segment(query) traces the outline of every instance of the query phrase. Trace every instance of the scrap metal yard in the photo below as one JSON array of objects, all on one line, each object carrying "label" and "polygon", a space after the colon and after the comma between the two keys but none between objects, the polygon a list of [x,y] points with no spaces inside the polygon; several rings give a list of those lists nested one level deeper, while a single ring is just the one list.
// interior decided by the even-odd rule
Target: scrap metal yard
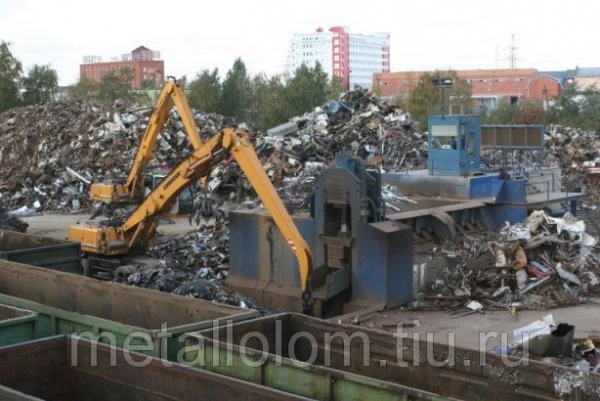
[{"label": "scrap metal yard", "polygon": [[94,103],[62,101],[11,109],[0,114],[0,200],[3,208],[0,222],[0,400],[170,399],[463,400],[596,400],[600,398],[599,351],[600,266],[597,210],[600,203],[595,166],[600,158],[599,133],[556,125],[487,125],[475,114],[428,115],[427,130],[396,104],[358,87],[264,132],[219,115],[190,109],[181,83],[171,77],[163,85],[154,108],[142,109],[134,102]]}]

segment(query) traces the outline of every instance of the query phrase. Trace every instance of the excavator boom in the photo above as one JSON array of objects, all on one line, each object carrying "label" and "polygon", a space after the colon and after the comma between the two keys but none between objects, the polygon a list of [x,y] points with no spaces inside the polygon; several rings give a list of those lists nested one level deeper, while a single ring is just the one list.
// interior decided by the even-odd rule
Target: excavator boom
[{"label": "excavator boom", "polygon": [[222,160],[226,154],[231,154],[235,159],[269,212],[296,256],[300,272],[301,284],[304,294],[309,290],[308,286],[311,270],[312,256],[309,246],[301,235],[263,168],[249,140],[247,132],[240,136],[232,129],[224,129],[205,143],[195,149],[193,153],[170,172],[163,180],[139,205],[119,227],[101,226],[85,224],[77,224],[70,227],[69,238],[81,242],[82,251],[97,255],[122,255],[136,249],[145,249],[155,232],[157,224],[156,219],[159,214],[165,211],[182,190],[200,177],[207,176],[213,167]]},{"label": "excavator boom", "polygon": [[168,119],[171,108],[175,106],[181,118],[190,141],[194,149],[199,149],[202,144],[198,130],[193,118],[193,114],[188,104],[184,93],[177,83],[174,78],[169,78],[163,87],[158,97],[137,151],[125,183],[119,184],[95,183],[91,185],[90,194],[91,199],[108,203],[137,203],[143,199],[144,191],[143,175],[146,167],[152,158],[158,136]]}]

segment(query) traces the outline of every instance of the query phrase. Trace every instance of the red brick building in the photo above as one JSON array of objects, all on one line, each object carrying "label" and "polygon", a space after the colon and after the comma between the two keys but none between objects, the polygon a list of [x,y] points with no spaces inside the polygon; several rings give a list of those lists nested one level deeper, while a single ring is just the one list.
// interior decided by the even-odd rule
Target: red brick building
[{"label": "red brick building", "polygon": [[159,88],[164,81],[164,61],[160,59],[160,53],[151,50],[141,45],[129,54],[123,55],[119,61],[114,61],[102,62],[100,57],[85,57],[84,62],[80,66],[80,79],[86,78],[96,82],[100,82],[103,75],[110,71],[118,72],[126,68],[133,72],[133,79],[131,85],[132,89],[140,89],[144,86],[144,82],[148,80],[154,80]]},{"label": "red brick building", "polygon": [[[456,71],[457,77],[471,86],[473,99],[479,100],[479,105],[495,108],[500,100],[507,99],[512,103],[522,100],[551,100],[557,97],[561,91],[561,85],[559,80],[549,75],[541,73],[535,69],[494,69],[490,70],[462,70]],[[390,98],[407,95],[411,88],[415,86],[420,78],[425,73],[422,71],[379,73],[373,75],[373,87],[381,96]]]}]

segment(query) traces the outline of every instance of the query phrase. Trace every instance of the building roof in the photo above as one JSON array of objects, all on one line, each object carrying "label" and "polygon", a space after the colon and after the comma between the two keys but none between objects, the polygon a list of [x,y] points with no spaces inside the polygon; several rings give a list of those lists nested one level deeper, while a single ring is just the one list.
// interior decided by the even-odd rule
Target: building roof
[{"label": "building roof", "polygon": [[144,46],[140,46],[130,52],[134,53],[144,51],[150,51],[152,50]]},{"label": "building roof", "polygon": [[583,68],[577,67],[575,74],[575,76],[580,77],[596,77],[600,76],[600,67],[587,67]]}]

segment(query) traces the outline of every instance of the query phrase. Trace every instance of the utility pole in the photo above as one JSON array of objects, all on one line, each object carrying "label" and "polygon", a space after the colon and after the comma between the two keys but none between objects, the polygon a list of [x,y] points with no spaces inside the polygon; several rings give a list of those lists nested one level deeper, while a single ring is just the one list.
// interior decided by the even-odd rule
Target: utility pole
[{"label": "utility pole", "polygon": [[517,48],[515,45],[515,36],[513,33],[511,36],[511,44],[509,48],[510,54],[509,52],[509,56],[510,68],[515,70],[516,66],[517,57],[516,52]]}]

